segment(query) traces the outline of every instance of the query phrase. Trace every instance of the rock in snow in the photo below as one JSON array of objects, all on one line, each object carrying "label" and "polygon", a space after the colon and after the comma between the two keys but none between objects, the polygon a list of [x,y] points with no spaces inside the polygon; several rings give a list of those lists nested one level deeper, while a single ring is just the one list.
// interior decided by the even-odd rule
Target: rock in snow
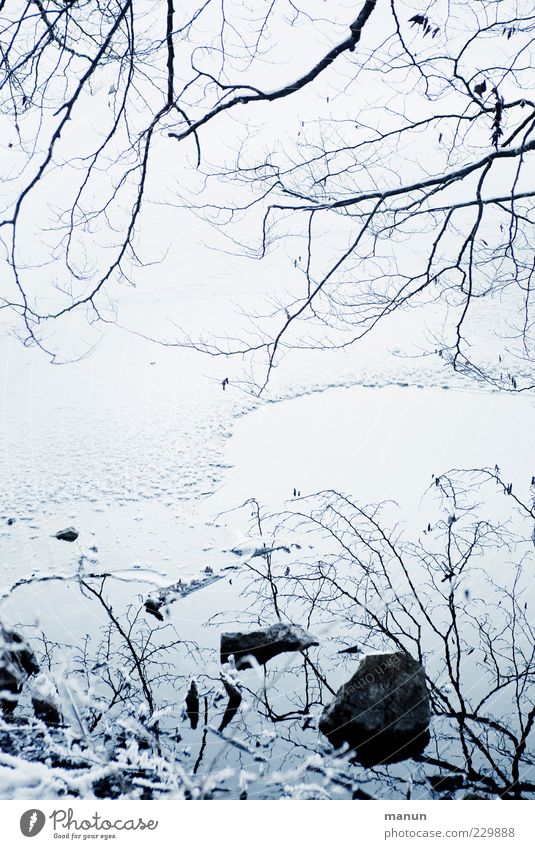
[{"label": "rock in snow", "polygon": [[198,689],[195,680],[192,680],[185,701],[186,709],[186,713],[190,721],[191,728],[196,730],[199,720],[199,708],[200,706]]},{"label": "rock in snow", "polygon": [[247,633],[239,632],[228,632],[221,634],[221,662],[226,663],[231,655],[234,655],[236,668],[241,669],[252,667],[253,663],[253,657],[259,664],[263,664],[280,653],[292,651],[300,651],[319,644],[316,638],[299,626],[278,623],[268,627]]},{"label": "rock in snow", "polygon": [[237,685],[227,676],[222,677],[224,687],[228,696],[228,703],[218,729],[221,733],[229,725],[236,714],[242,702],[242,695]]},{"label": "rock in snow", "polygon": [[207,574],[202,577],[193,579],[184,584],[181,579],[176,583],[167,587],[160,588],[156,591],[152,592],[145,600],[144,604],[146,612],[154,616],[160,621],[164,621],[164,617],[160,610],[175,601],[201,589],[203,589],[213,583],[221,580],[224,576],[220,574],[213,574],[213,570],[209,572],[206,570]]},{"label": "rock in snow", "polygon": [[62,725],[63,720],[59,708],[52,702],[38,698],[32,698],[32,704],[35,717],[43,722],[47,725],[53,727]]},{"label": "rock in snow", "polygon": [[397,652],[385,654],[370,655],[363,658],[354,676],[340,688],[333,702],[325,708],[320,719],[319,728],[336,748],[347,742],[355,752],[357,759],[365,765],[399,761],[420,753],[429,741],[430,706],[424,670],[420,663],[406,653]]},{"label": "rock in snow", "polygon": [[56,539],[64,541],[73,542],[78,538],[79,534],[74,528],[70,527],[59,531],[55,534]]},{"label": "rock in snow", "polygon": [[17,704],[18,696],[27,677],[39,673],[39,668],[33,653],[21,637],[15,632],[0,626],[0,690],[1,694],[0,701],[1,712],[8,714],[12,713]]},{"label": "rock in snow", "polygon": [[151,614],[156,617],[160,621],[164,622],[164,617],[160,611],[160,607],[163,607],[164,601],[159,599],[147,598],[144,604],[146,612]]}]

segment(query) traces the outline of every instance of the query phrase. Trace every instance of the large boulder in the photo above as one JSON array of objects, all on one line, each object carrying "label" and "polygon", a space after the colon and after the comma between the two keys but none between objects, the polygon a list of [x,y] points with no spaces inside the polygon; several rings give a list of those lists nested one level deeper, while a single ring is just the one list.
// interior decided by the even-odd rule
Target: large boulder
[{"label": "large boulder", "polygon": [[226,663],[232,654],[234,656],[236,668],[241,669],[251,667],[255,661],[260,664],[264,664],[272,658],[283,652],[300,651],[319,644],[316,638],[299,626],[281,623],[250,632],[228,632],[221,634],[221,662]]},{"label": "large boulder", "polygon": [[324,709],[319,724],[319,729],[337,749],[346,742],[354,751],[357,760],[366,765],[399,761],[421,753],[429,741],[430,705],[424,670],[421,664],[405,652],[371,655],[363,658],[354,676],[340,688],[333,702]]}]

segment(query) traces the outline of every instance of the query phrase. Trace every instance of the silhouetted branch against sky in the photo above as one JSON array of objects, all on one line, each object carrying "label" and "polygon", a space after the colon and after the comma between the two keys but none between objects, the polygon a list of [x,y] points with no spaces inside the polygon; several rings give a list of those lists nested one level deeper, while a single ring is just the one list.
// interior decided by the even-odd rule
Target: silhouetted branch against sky
[{"label": "silhouetted branch against sky", "polygon": [[[244,264],[274,262],[277,279],[265,295],[275,306],[252,322],[250,335],[223,326],[217,338],[161,327],[160,342],[251,360],[256,391],[262,391],[285,351],[292,348],[344,348],[354,345],[400,310],[418,306],[430,323],[429,349],[457,371],[515,392],[532,387],[533,167],[535,104],[533,100],[535,14],[515,0],[493,3],[433,2],[423,7],[405,0],[366,0],[357,7],[345,1],[332,8],[320,0],[301,5],[283,0],[263,3],[157,0],[37,0],[0,4],[2,182],[0,233],[5,269],[0,296],[0,313],[24,340],[61,359],[61,344],[52,328],[78,313],[92,325],[115,321],[123,284],[137,284],[148,264],[174,250],[179,258],[186,248],[176,234],[188,230],[187,251],[197,251],[199,264],[207,262],[206,227],[220,246],[243,257]],[[481,350],[477,329],[484,322],[495,330],[493,347]]]}]

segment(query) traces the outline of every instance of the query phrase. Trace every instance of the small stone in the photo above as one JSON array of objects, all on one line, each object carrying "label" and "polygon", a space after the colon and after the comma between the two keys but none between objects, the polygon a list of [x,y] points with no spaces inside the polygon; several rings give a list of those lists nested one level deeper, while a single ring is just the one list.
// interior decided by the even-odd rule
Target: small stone
[{"label": "small stone", "polygon": [[191,727],[194,731],[197,728],[199,719],[199,710],[200,706],[198,690],[195,680],[192,680],[185,700],[186,708],[186,713],[190,721]]},{"label": "small stone", "polygon": [[252,658],[260,664],[265,664],[269,660],[283,652],[300,651],[319,644],[318,640],[312,635],[299,626],[278,623],[271,626],[251,632],[228,632],[221,634],[221,663],[226,663],[232,654],[234,656],[236,668],[243,669],[253,666]]},{"label": "small stone", "polygon": [[69,542],[74,542],[78,538],[79,534],[74,528],[70,527],[59,531],[55,534],[56,539]]},{"label": "small stone", "polygon": [[164,621],[164,618],[160,610],[162,606],[163,602],[156,600],[152,598],[148,598],[144,604],[146,612],[151,614],[160,621]]},{"label": "small stone", "polygon": [[227,677],[223,677],[223,684],[228,697],[228,703],[224,713],[218,730],[221,732],[231,723],[241,704],[242,698],[241,692],[233,681]]}]

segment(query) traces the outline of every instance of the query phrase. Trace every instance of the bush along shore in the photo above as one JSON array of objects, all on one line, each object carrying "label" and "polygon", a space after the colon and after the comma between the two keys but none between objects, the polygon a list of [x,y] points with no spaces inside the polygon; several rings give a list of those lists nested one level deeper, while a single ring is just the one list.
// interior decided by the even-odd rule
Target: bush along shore
[{"label": "bush along shore", "polygon": [[[436,512],[418,541],[404,539],[399,526],[386,518],[384,505],[361,506],[342,493],[327,491],[299,500],[297,510],[268,516],[252,501],[254,521],[264,541],[262,549],[240,557],[238,564],[215,575],[210,569],[196,580],[156,589],[145,581],[119,581],[110,574],[80,573],[74,577],[22,582],[3,598],[0,653],[1,737],[0,778],[3,798],[326,798],[531,798],[535,789],[528,776],[534,699],[533,656],[535,641],[529,619],[529,564],[533,556],[533,510],[492,469],[475,469],[436,477],[429,493]],[[278,545],[279,536],[309,541],[305,547]],[[489,502],[472,498],[475,492],[488,492]],[[496,497],[509,520],[496,515]]]}]

